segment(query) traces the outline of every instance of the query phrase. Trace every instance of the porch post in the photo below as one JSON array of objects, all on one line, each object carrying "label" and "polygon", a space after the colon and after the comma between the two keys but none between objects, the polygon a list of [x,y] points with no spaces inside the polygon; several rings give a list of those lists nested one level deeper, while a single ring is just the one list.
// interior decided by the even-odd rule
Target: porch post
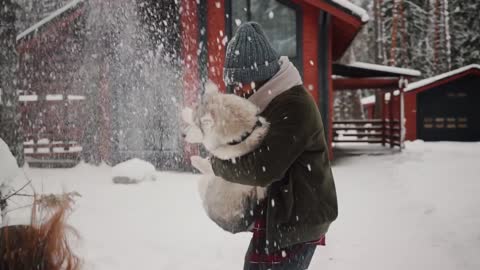
[{"label": "porch post", "polygon": [[386,142],[386,102],[385,95],[387,95],[383,92],[382,91],[380,95],[377,96],[381,97],[379,101],[378,102],[383,105],[381,107],[382,127],[382,146],[385,146]]},{"label": "porch post", "polygon": [[390,94],[389,105],[388,103],[389,111],[389,132],[390,144],[390,148],[393,148],[394,146],[394,126],[393,111],[394,95],[394,91],[391,91]]},{"label": "porch post", "polygon": [[400,93],[400,150],[404,149],[405,147],[404,143],[405,139],[406,132],[405,123],[406,122],[405,115],[405,111],[404,94],[404,90],[407,83],[407,79],[402,77],[400,83],[399,87]]}]

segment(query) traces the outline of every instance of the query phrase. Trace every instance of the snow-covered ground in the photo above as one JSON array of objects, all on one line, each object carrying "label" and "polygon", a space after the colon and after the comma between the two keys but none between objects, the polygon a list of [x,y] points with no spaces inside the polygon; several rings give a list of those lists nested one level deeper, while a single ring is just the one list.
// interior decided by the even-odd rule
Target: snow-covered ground
[{"label": "snow-covered ground", "polygon": [[[407,144],[407,149],[401,153],[382,155],[366,155],[346,157],[337,160],[333,168],[339,197],[340,215],[327,236],[327,246],[318,248],[310,269],[428,270],[480,269],[480,157],[480,143],[431,143],[415,142]],[[205,215],[198,196],[196,182],[199,176],[188,174],[161,172],[156,173],[156,181],[143,182],[137,185],[114,185],[111,180],[111,168],[107,166],[94,167],[82,164],[72,169],[25,169],[26,174],[32,179],[38,191],[45,192],[75,190],[82,194],[70,221],[79,231],[82,238],[78,247],[79,252],[85,260],[85,269],[122,270],[173,269],[177,270],[206,269],[211,270],[242,269],[244,253],[249,240],[249,234],[231,235],[220,230]]]}]

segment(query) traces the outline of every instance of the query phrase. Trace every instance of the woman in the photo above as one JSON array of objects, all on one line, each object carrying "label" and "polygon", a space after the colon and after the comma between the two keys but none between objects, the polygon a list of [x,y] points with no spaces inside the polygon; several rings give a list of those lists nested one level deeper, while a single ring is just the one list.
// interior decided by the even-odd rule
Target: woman
[{"label": "woman", "polygon": [[262,144],[254,151],[234,160],[211,159],[212,166],[216,175],[232,182],[248,185],[268,187],[267,199],[258,205],[252,239],[246,255],[244,269],[283,269],[294,270],[307,269],[318,244],[324,244],[324,238],[331,222],[335,220],[338,214],[336,193],[320,113],[313,99],[304,87],[298,71],[286,57],[280,57],[270,44],[258,23],[251,22],[241,25],[227,46],[224,74],[224,82],[238,95],[248,99],[259,107],[262,115],[270,124],[270,129]]}]

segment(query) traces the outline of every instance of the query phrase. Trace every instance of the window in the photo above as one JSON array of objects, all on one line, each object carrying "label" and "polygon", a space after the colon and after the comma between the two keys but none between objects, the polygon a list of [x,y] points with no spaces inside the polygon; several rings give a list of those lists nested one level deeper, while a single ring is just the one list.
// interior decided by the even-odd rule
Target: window
[{"label": "window", "polygon": [[459,117],[458,120],[458,128],[468,128],[468,118],[466,117]]},{"label": "window", "polygon": [[447,92],[447,97],[450,98],[463,98],[468,96],[466,92]]},{"label": "window", "polygon": [[297,10],[293,7],[276,0],[232,0],[231,3],[232,18],[231,23],[232,35],[239,25],[246,21],[255,21],[261,24],[272,45],[279,54],[283,56],[288,56],[295,64],[298,56],[297,53]]},{"label": "window", "polygon": [[423,122],[423,127],[427,129],[437,128],[438,129],[445,129],[443,128],[451,129],[464,128],[468,128],[468,118],[466,117],[450,117],[452,116],[444,118],[445,117],[424,117]]},{"label": "window", "polygon": [[427,129],[433,128],[433,119],[430,117],[425,117],[424,120],[424,128],[429,128]]}]

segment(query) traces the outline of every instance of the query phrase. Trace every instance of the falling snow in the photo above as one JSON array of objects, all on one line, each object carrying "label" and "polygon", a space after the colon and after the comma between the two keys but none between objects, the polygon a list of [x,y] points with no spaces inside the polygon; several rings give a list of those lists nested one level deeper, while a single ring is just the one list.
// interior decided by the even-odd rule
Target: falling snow
[{"label": "falling snow", "polygon": [[[241,253],[250,239],[244,235],[232,239],[212,225],[199,209],[200,202],[196,196],[196,175],[156,172],[153,164],[148,163],[148,178],[159,181],[144,181],[131,189],[112,185],[111,179],[122,165],[113,168],[104,164],[99,156],[104,127],[99,124],[109,119],[112,129],[106,140],[117,143],[112,149],[115,162],[131,160],[131,155],[143,156],[157,162],[155,166],[177,162],[179,152],[183,153],[183,144],[179,140],[178,106],[195,101],[193,97],[182,97],[183,68],[194,68],[200,56],[211,62],[219,60],[205,53],[207,28],[198,29],[203,40],[185,56],[181,45],[178,15],[194,17],[176,0],[169,10],[161,12],[147,2],[88,0],[46,1],[18,0],[19,6],[19,16],[17,42],[39,40],[47,32],[56,50],[47,53],[49,61],[43,69],[21,70],[26,64],[46,61],[34,52],[19,54],[19,64],[19,79],[13,83],[26,92],[18,97],[24,107],[38,107],[42,100],[48,101],[55,116],[48,110],[33,111],[34,121],[53,122],[62,117],[72,118],[71,127],[80,126],[85,146],[83,154],[91,162],[101,166],[81,164],[72,169],[44,170],[25,167],[38,189],[80,188],[85,195],[71,221],[85,237],[83,254],[90,269],[172,268],[169,258],[177,258],[178,254],[199,254],[198,250],[213,250],[191,260],[206,265],[217,258],[220,262],[215,269],[233,269],[231,259],[238,266],[243,259]],[[478,160],[478,144],[424,144],[419,142],[410,144],[405,152],[389,157],[367,156],[335,165],[334,170],[342,195],[343,220],[330,231],[339,241],[327,251],[337,254],[341,260],[322,261],[329,269],[366,268],[375,260],[378,269],[399,269],[406,258],[419,269],[454,269],[460,263],[466,269],[478,269],[477,220],[472,216],[479,202],[474,195],[478,193],[476,164],[471,160]],[[42,31],[55,28],[57,16],[68,15],[69,19],[76,20],[77,6],[88,2],[89,6],[78,21],[74,21],[75,29],[70,29],[68,23],[62,23],[62,30],[72,30],[72,35],[57,39],[55,31]],[[19,175],[13,159],[9,153],[8,160],[0,155],[0,183]],[[331,0],[366,21],[367,13],[346,0]],[[452,186],[448,173],[456,170],[460,165],[465,183]],[[56,110],[68,102],[83,102],[82,112]],[[215,44],[220,51],[229,42],[226,33],[218,31]],[[130,254],[120,247],[125,238],[118,235],[126,236],[139,251]],[[367,230],[352,230],[351,226],[364,215],[375,222],[360,224]],[[68,89],[57,89],[48,85],[38,92],[38,84],[52,80],[52,86],[67,83]],[[111,103],[104,104],[99,85],[108,87]],[[267,9],[263,13],[274,24],[283,17]],[[153,217],[152,213],[161,213],[175,218],[169,222]],[[145,235],[128,236],[140,223]],[[189,261],[177,260],[181,269],[192,269]],[[381,228],[396,228],[401,223],[403,228],[393,235]],[[41,6],[46,9],[38,14],[21,14]],[[55,142],[52,138],[39,138],[37,143],[48,144]],[[373,228],[380,234],[373,238],[365,232]],[[123,167],[121,176],[129,175],[134,170]],[[385,251],[384,246],[397,246],[395,253]],[[451,156],[458,156],[463,161],[452,165]],[[367,168],[380,163],[384,165],[373,172]],[[446,198],[454,199],[456,207],[442,201]],[[352,245],[350,239],[357,239],[366,244]],[[452,213],[461,221],[451,225]],[[87,113],[82,122],[75,118],[82,113]],[[215,7],[222,10],[222,2],[215,0]],[[0,139],[0,154],[7,148]],[[174,236],[167,233],[176,230],[183,232]],[[445,233],[455,232],[455,237],[444,237]],[[233,21],[238,27],[243,21],[237,18]],[[416,220],[414,226],[401,220]],[[12,108],[12,100],[7,100],[4,105]],[[306,88],[312,92],[315,86],[309,83]],[[61,130],[65,128],[54,123],[54,129]],[[380,196],[370,200],[372,191]],[[211,74],[218,74],[214,67],[210,67]],[[309,66],[315,66],[315,60],[309,60]],[[46,3],[63,3],[63,7]],[[13,167],[15,176],[6,168]],[[377,203],[385,198],[385,206]],[[226,238],[233,244],[225,246]],[[311,164],[307,164],[308,171],[312,171]],[[373,208],[380,211],[362,211]],[[410,239],[415,239],[415,245],[411,245]],[[273,198],[270,206],[276,207]],[[32,139],[24,144],[34,144]],[[453,12],[461,12],[458,6]],[[288,254],[282,250],[282,258]],[[256,62],[251,68],[258,69]],[[433,185],[436,192],[430,192]]]}]

